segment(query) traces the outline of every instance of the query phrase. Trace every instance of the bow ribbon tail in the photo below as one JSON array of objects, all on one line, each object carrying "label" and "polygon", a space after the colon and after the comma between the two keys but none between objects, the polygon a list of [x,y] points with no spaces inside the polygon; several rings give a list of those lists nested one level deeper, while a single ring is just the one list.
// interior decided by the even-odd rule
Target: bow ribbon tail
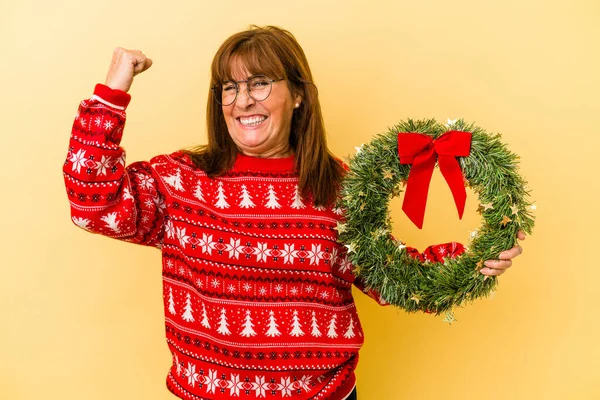
[{"label": "bow ribbon tail", "polygon": [[412,165],[407,182],[405,195],[402,208],[405,213],[412,222],[420,229],[422,230],[430,182],[435,166],[435,153],[432,146],[428,151],[423,152],[416,156]]},{"label": "bow ribbon tail", "polygon": [[458,162],[455,156],[447,155],[438,155],[438,163],[440,170],[446,181],[452,193],[455,202],[459,217],[459,219],[462,219],[465,207],[466,199],[466,189],[465,191],[463,176]]}]

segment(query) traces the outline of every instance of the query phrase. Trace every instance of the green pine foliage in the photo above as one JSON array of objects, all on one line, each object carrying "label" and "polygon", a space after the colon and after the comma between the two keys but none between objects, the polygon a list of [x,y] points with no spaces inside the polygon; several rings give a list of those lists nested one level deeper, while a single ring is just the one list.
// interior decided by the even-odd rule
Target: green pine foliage
[{"label": "green pine foliage", "polygon": [[[448,312],[464,303],[489,294],[497,284],[496,277],[486,277],[478,271],[482,261],[497,258],[499,253],[515,246],[518,229],[530,234],[534,225],[534,218],[530,211],[531,204],[527,199],[526,183],[518,173],[518,156],[510,152],[502,142],[499,134],[490,135],[481,128],[458,119],[450,129],[472,132],[471,150],[469,157],[457,157],[467,183],[479,197],[480,204],[490,204],[494,207],[482,211],[483,223],[464,254],[454,259],[447,258],[444,263],[423,263],[408,256],[401,242],[391,236],[392,224],[389,212],[389,201],[400,194],[412,166],[399,164],[397,132],[411,132],[427,134],[435,139],[448,131],[447,127],[433,120],[409,120],[400,122],[386,133],[378,135],[349,160],[349,170],[342,188],[340,206],[346,210],[346,222],[338,227],[340,240],[348,246],[350,260],[355,266],[355,273],[362,278],[368,288],[377,290],[385,300],[409,312],[428,311],[437,314]],[[502,223],[504,216],[510,217],[511,222]]]}]

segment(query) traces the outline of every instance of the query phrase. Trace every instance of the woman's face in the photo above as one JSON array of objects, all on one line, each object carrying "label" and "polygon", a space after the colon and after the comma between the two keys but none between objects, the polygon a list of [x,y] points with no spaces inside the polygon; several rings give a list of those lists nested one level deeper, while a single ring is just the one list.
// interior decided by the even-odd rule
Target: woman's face
[{"label": "woman's face", "polygon": [[[228,106],[222,106],[223,113],[230,136],[242,153],[251,156],[269,158],[285,157],[291,155],[292,151],[289,144],[292,117],[295,104],[301,102],[299,96],[293,96],[285,80],[273,82],[271,92],[267,99],[259,102],[250,97],[248,93],[246,83],[239,83],[239,92],[234,103]],[[250,75],[238,61],[232,70],[234,79],[239,82],[248,79]],[[281,77],[268,77],[272,79],[278,79]]]}]

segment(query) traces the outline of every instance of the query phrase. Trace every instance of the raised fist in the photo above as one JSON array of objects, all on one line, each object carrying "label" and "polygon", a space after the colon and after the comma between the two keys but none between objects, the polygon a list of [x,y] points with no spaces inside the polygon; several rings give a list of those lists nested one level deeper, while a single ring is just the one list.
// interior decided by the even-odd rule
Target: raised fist
[{"label": "raised fist", "polygon": [[130,89],[134,76],[141,73],[150,68],[153,63],[151,59],[146,57],[140,50],[129,50],[118,47],[114,51],[109,70],[106,79],[105,84],[113,89],[118,89],[126,92]]}]

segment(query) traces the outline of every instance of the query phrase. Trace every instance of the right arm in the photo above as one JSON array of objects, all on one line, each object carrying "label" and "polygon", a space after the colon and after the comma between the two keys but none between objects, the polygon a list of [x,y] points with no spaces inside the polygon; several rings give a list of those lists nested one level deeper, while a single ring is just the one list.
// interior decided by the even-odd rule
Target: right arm
[{"label": "right arm", "polygon": [[72,221],[79,227],[92,232],[140,244],[160,247],[162,236],[164,201],[158,189],[158,181],[154,171],[148,162],[138,162],[125,167],[125,151],[120,145],[126,118],[125,110],[131,98],[127,92],[138,67],[138,73],[146,69],[151,65],[151,60],[145,67],[124,58],[132,52],[116,48],[107,78],[106,85],[97,84],[92,98],[81,102],[73,125],[67,157],[63,167],[63,173],[70,204]]}]

